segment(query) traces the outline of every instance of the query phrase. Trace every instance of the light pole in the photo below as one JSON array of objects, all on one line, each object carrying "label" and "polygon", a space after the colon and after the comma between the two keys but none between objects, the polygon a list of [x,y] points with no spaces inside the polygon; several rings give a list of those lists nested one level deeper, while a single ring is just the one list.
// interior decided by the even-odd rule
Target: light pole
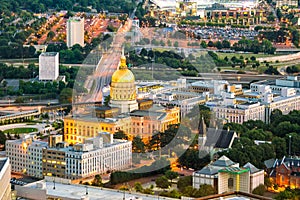
[{"label": "light pole", "polygon": [[88,195],[88,186],[86,184],[85,188],[86,186],[86,195]]},{"label": "light pole", "polygon": [[291,156],[291,137],[293,136],[289,135],[289,156]]},{"label": "light pole", "polygon": [[54,187],[53,185],[53,190],[55,190],[55,177],[53,181]]}]

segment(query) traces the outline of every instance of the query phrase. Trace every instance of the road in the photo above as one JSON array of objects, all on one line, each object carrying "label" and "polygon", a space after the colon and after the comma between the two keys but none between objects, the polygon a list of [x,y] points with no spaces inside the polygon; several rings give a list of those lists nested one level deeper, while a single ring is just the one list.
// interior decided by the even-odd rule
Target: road
[{"label": "road", "polygon": [[37,128],[39,132],[40,131],[41,131],[45,129],[46,124],[42,124],[28,125],[25,123],[21,123],[19,124],[14,124],[4,125],[0,126],[0,130],[3,131],[8,129],[21,128]]}]

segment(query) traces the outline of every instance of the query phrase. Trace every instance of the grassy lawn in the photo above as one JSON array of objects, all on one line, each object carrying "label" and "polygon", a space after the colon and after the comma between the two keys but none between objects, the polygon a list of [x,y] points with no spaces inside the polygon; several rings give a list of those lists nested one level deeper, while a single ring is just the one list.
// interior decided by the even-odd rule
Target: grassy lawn
[{"label": "grassy lawn", "polygon": [[36,132],[39,130],[35,128],[15,128],[13,129],[8,129],[4,131],[4,133],[8,133],[19,134],[27,133]]}]

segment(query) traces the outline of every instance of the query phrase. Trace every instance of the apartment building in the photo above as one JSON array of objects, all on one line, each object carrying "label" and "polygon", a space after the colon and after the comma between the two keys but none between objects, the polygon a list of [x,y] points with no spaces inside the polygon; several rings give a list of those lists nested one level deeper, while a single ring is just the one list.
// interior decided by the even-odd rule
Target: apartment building
[{"label": "apartment building", "polygon": [[67,45],[68,47],[72,47],[73,45],[78,44],[83,47],[84,45],[84,18],[74,17],[67,19],[66,37],[67,39]]}]

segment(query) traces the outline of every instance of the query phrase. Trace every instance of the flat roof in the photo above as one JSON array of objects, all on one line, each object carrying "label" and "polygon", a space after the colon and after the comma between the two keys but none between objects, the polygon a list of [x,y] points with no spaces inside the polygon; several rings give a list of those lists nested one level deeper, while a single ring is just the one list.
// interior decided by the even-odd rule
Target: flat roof
[{"label": "flat roof", "polygon": [[[86,196],[86,191],[88,191],[88,194],[89,200],[112,200],[110,199],[118,200],[122,200],[124,196],[124,191],[110,189],[90,186],[69,184],[64,184],[56,182],[55,183],[55,191],[53,188],[54,184],[51,180],[51,182],[45,182],[45,180],[40,181],[30,184],[28,184],[22,187],[28,187],[33,188],[40,189],[38,188],[37,187],[37,183],[45,183],[45,184],[47,191],[47,196],[53,197],[62,198],[81,199],[81,197]],[[157,199],[157,196],[152,195],[140,194],[139,193],[131,192],[125,191],[125,199],[130,199],[131,196],[133,200],[136,196],[144,200],[150,200]],[[170,198],[164,197],[164,199],[168,199],[170,200],[174,198]]]},{"label": "flat roof", "polygon": [[39,55],[41,56],[55,56],[59,53],[57,52],[45,52],[41,54]]}]

